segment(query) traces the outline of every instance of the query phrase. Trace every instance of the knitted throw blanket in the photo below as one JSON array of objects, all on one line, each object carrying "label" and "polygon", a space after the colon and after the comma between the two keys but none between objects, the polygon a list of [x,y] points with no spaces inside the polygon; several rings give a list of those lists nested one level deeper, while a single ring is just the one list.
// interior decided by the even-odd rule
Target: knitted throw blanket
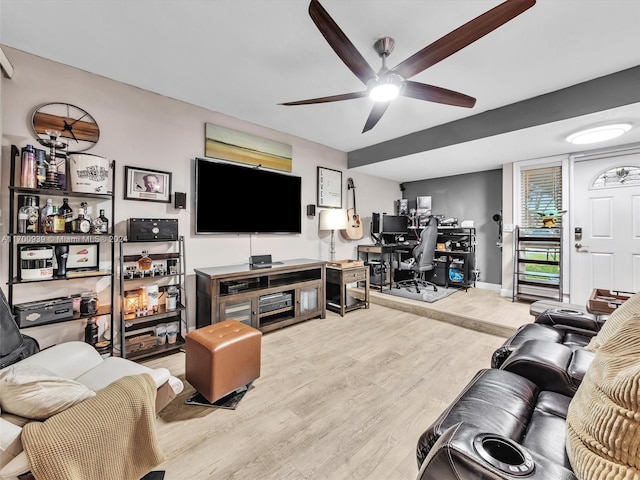
[{"label": "knitted throw blanket", "polygon": [[640,480],[640,314],[630,316],[623,328],[614,333],[598,350],[582,382],[570,404],[567,417],[567,431],[566,444],[568,457],[577,477],[582,480]]},{"label": "knitted throw blanket", "polygon": [[38,480],[137,480],[163,461],[164,457],[157,442],[155,426],[155,402],[156,388],[152,377],[148,373],[120,378],[98,392],[96,396],[86,400],[42,422],[30,422],[24,426],[22,436],[23,446],[29,460],[34,477]]}]

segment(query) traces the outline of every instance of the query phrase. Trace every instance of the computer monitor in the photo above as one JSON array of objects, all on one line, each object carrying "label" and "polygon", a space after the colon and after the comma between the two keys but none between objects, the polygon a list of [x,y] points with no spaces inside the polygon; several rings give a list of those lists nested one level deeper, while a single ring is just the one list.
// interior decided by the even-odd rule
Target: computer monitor
[{"label": "computer monitor", "polygon": [[382,218],[382,234],[395,234],[402,235],[408,233],[409,220],[407,216],[401,215],[384,215]]}]

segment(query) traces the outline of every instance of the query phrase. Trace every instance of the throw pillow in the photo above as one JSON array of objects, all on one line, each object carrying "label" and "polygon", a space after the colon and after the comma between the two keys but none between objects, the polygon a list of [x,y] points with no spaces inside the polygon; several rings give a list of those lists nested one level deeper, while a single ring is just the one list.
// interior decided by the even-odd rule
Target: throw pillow
[{"label": "throw pillow", "polygon": [[[640,293],[635,293],[611,314],[600,330],[597,335],[593,337],[585,349],[592,352],[596,352],[604,343],[629,321],[632,321],[634,316],[640,315]],[[635,321],[639,320],[636,316]]]},{"label": "throw pillow", "polygon": [[43,420],[68,408],[88,398],[95,396],[95,392],[78,382],[60,377],[41,367],[32,365],[21,365],[17,364],[4,369],[0,374],[0,404],[2,409],[19,416],[37,420]]},{"label": "throw pillow", "polygon": [[[627,325],[609,338],[598,350],[581,384],[569,405],[566,426],[567,430],[566,443],[567,455],[577,477],[583,479],[594,479],[627,480],[640,478],[640,397],[638,393],[640,386],[640,321],[636,321]],[[634,316],[640,320],[640,316]]]}]

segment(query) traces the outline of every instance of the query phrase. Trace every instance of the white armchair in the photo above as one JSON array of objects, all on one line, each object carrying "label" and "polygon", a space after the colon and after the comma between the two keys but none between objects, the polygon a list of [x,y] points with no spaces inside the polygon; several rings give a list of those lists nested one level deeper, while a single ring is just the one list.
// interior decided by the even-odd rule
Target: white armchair
[{"label": "white armchair", "polygon": [[[44,350],[19,362],[14,365],[29,365],[42,367],[61,377],[74,380],[97,392],[116,380],[125,376],[146,373],[151,375],[157,387],[156,413],[165,406],[183,390],[183,383],[165,368],[152,369],[119,357],[109,357],[105,359],[91,346],[83,342],[74,341],[60,344]],[[13,479],[29,471],[30,467],[20,439],[22,428],[29,420],[3,411],[0,416],[0,479]]]}]

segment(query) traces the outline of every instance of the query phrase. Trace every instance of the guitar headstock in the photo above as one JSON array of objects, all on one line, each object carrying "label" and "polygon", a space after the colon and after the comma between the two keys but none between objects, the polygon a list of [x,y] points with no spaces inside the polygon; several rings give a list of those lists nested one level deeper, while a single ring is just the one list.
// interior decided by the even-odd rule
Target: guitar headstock
[{"label": "guitar headstock", "polygon": [[348,190],[349,189],[354,189],[355,187],[354,183],[352,178],[348,178],[347,181]]}]

